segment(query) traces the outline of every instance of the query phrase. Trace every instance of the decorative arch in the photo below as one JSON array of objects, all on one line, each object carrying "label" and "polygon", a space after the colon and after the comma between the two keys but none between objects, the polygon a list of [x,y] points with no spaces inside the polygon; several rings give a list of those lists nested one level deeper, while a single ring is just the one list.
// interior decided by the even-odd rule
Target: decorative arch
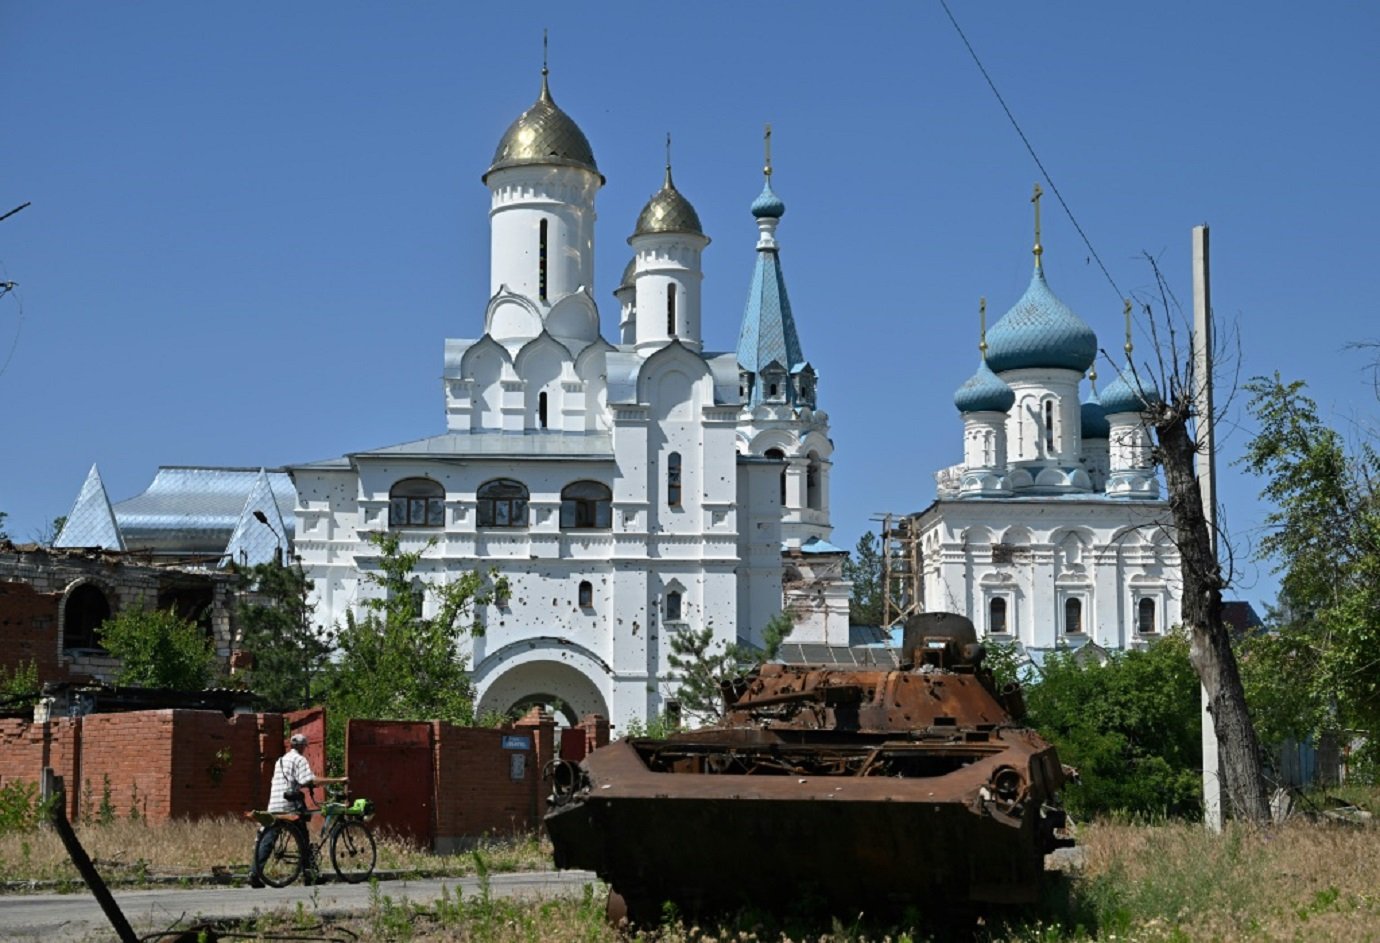
[{"label": "decorative arch", "polygon": [[556,338],[582,346],[600,340],[598,308],[586,287],[582,286],[574,292],[558,300],[551,308],[545,317],[545,329]]},{"label": "decorative arch", "polygon": [[544,636],[505,646],[484,659],[475,669],[476,697],[476,714],[505,714],[515,707],[538,702],[557,706],[566,722],[573,723],[588,714],[610,715],[607,691],[610,668],[602,660],[581,646],[570,644],[570,639]]},{"label": "decorative arch", "polygon": [[664,379],[668,374],[680,373],[687,387],[688,409],[680,410],[679,414],[668,418],[697,418],[694,407],[709,400],[698,387],[701,382],[711,376],[709,369],[702,357],[688,349],[678,340],[672,339],[669,343],[652,354],[641,366],[637,375],[637,402],[652,404],[654,394],[660,399],[661,394],[668,392],[664,386]]},{"label": "decorative arch", "polygon": [[747,446],[748,454],[763,456],[774,449],[780,452],[783,457],[788,457],[795,454],[799,446],[799,440],[787,430],[779,429],[769,429],[759,432],[748,441]]},{"label": "decorative arch", "polygon": [[543,330],[542,320],[536,305],[527,298],[508,289],[505,284],[489,301],[485,315],[485,334],[497,340],[513,340],[535,336]]}]

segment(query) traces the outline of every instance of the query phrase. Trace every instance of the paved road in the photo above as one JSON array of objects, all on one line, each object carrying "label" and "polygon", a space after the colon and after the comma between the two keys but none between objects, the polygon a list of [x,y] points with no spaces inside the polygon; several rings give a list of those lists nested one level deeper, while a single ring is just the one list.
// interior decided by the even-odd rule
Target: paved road
[{"label": "paved road", "polygon": [[[294,886],[278,889],[219,886],[186,889],[116,890],[113,894],[137,934],[167,929],[180,922],[183,927],[199,918],[244,918],[283,907],[293,908],[299,900],[310,911],[334,914],[368,908],[371,890],[369,886],[331,883],[315,887]],[[86,893],[0,896],[0,940],[51,943],[116,939],[110,925],[93,896]],[[551,897],[578,894],[583,887],[597,879],[587,871],[506,873],[490,875],[491,894],[503,897]],[[439,899],[442,887],[467,897],[477,892],[478,879],[470,877],[379,882],[379,892],[399,901],[406,899],[421,903]]]}]

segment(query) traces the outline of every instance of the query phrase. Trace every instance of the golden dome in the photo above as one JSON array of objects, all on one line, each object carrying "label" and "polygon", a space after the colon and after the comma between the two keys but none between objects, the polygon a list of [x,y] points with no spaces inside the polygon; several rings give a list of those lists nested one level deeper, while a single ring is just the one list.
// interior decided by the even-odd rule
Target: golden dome
[{"label": "golden dome", "polygon": [[500,140],[490,167],[485,175],[504,168],[526,165],[549,165],[579,167],[599,173],[589,141],[573,120],[555,104],[550,95],[545,70],[543,70],[542,88],[538,100],[512,123]]},{"label": "golden dome", "polygon": [[663,187],[648,202],[639,215],[633,236],[658,233],[687,233],[703,236],[700,219],[692,205],[675,187],[672,181],[669,165]]}]

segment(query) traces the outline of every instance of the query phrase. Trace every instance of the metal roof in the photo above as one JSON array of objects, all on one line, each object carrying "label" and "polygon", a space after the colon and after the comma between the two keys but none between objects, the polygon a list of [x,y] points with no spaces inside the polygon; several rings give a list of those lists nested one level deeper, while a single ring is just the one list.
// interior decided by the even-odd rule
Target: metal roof
[{"label": "metal roof", "polygon": [[284,535],[290,540],[295,528],[296,489],[286,471],[279,469],[166,466],[161,468],[144,493],[114,505],[115,516],[126,545],[131,550],[144,549],[163,554],[223,554],[260,476],[263,472],[282,521]]}]

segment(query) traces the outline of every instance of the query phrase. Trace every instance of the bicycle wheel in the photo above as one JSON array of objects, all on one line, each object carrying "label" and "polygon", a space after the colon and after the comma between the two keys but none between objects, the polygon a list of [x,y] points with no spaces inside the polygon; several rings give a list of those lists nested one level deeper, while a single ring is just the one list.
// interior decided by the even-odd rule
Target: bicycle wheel
[{"label": "bicycle wheel", "polygon": [[373,871],[376,863],[376,848],[374,838],[370,830],[364,823],[357,820],[346,820],[337,827],[330,841],[330,854],[333,867],[341,879],[349,883],[358,883],[367,879]]},{"label": "bicycle wheel", "polygon": [[282,823],[269,826],[260,839],[260,874],[265,884],[278,889],[294,882],[302,871],[306,855],[304,839],[298,830]]}]

